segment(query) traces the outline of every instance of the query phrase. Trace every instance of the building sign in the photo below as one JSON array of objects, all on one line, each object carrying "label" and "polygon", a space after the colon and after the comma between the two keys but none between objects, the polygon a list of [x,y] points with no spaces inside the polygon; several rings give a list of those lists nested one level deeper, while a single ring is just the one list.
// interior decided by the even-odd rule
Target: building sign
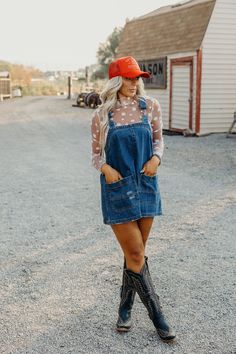
[{"label": "building sign", "polygon": [[167,77],[166,72],[167,74],[167,57],[163,57],[165,58],[159,58],[155,60],[150,60],[140,61],[138,62],[142,71],[147,71],[151,74],[151,78],[143,78],[144,84],[145,84],[145,88],[157,88],[166,89],[167,85],[166,86]]}]

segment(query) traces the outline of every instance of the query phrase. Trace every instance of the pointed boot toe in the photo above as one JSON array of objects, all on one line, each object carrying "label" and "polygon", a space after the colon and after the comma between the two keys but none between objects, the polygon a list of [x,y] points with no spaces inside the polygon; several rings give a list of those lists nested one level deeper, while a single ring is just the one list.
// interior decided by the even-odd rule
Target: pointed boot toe
[{"label": "pointed boot toe", "polygon": [[125,320],[120,316],[119,316],[117,321],[116,326],[117,331],[122,332],[126,332],[130,331],[131,327],[132,327],[132,323],[131,316],[130,316],[126,319]]},{"label": "pointed boot toe", "polygon": [[167,341],[172,341],[176,339],[176,335],[173,329],[169,328],[168,330],[164,330],[159,328],[156,328],[158,334],[162,340]]}]

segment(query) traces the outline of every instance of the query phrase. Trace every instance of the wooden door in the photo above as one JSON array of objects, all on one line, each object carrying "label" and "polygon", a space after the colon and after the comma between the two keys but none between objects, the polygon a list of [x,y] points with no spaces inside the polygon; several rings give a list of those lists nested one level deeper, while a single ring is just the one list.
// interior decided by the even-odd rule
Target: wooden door
[{"label": "wooden door", "polygon": [[169,128],[171,130],[178,131],[182,131],[185,129],[192,129],[192,110],[193,78],[193,60],[192,56],[187,58],[183,58],[171,60],[170,85],[170,105]]}]

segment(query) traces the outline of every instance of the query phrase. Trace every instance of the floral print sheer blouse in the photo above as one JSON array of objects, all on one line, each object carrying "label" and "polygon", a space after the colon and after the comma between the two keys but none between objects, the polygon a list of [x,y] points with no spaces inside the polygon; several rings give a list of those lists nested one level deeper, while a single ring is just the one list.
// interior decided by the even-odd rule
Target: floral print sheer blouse
[{"label": "floral print sheer blouse", "polygon": [[[142,115],[139,107],[138,100],[135,96],[134,98],[124,96],[119,93],[119,99],[116,105],[113,109],[112,114],[112,118],[117,125],[117,126],[122,125],[134,124],[140,122],[142,118]],[[151,127],[152,132],[153,148],[153,154],[156,154],[161,160],[163,155],[164,145],[162,130],[163,125],[162,118],[161,108],[159,102],[155,99],[148,97],[146,97],[148,119]],[[95,168],[100,171],[102,166],[106,161],[104,157],[101,156],[101,151],[99,141],[100,128],[100,124],[99,107],[94,113],[92,117],[91,131],[92,145],[92,163]],[[108,129],[106,131],[105,138],[106,140]]]}]

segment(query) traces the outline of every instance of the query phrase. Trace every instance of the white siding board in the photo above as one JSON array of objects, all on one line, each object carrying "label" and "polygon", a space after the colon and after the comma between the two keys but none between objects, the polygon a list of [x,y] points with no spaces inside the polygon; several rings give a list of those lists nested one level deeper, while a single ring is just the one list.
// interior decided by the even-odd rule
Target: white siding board
[{"label": "white siding board", "polygon": [[[214,19],[218,21],[220,20],[222,25],[225,25],[225,28],[223,28],[223,31],[230,25],[234,23],[234,9],[231,13],[232,7],[235,5],[231,5],[231,11],[230,9],[225,13],[222,12],[222,8],[220,14],[214,14]],[[220,29],[218,28],[216,28],[216,31],[220,31]],[[211,35],[211,33],[208,34]],[[223,0],[219,0],[221,1]]]},{"label": "white siding board", "polygon": [[[228,65],[227,63],[227,69],[221,67],[219,70],[219,68],[217,64],[216,66],[212,65],[212,66],[208,68],[208,72],[204,74],[206,78],[209,74],[211,77],[213,71],[214,74],[217,71],[215,70],[222,72],[220,73],[225,73],[223,74],[230,76],[228,77],[233,77],[230,74],[229,69],[228,71],[229,67],[232,71],[234,69],[234,65],[231,61]],[[212,78],[213,79],[215,79],[214,75]],[[233,82],[233,79],[232,80]]]},{"label": "white siding board", "polygon": [[233,112],[236,111],[236,1],[228,0],[216,0],[216,4],[211,17],[202,45],[203,54],[202,67],[201,109],[200,134],[215,132],[227,132],[233,120]]}]

